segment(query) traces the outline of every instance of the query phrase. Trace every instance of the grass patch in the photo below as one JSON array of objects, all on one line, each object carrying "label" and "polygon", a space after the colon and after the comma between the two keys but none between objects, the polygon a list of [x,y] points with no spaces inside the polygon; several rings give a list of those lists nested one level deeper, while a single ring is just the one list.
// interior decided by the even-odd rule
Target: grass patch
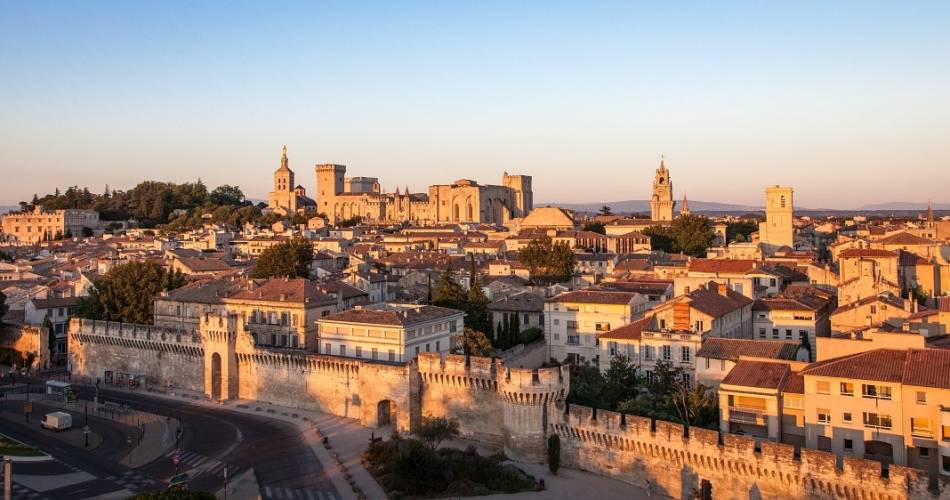
[{"label": "grass patch", "polygon": [[434,450],[420,441],[401,437],[397,435],[386,441],[381,441],[371,444],[364,455],[364,462],[390,496],[395,499],[428,498],[432,497],[485,495],[497,493],[513,493],[538,490],[538,484],[534,477],[512,465],[504,463],[505,457],[500,453],[486,457],[480,455],[472,448],[461,450],[449,448]]},{"label": "grass patch", "polygon": [[45,456],[46,454],[34,448],[28,446],[20,442],[5,436],[0,435],[0,455],[9,456],[19,456],[30,457]]}]

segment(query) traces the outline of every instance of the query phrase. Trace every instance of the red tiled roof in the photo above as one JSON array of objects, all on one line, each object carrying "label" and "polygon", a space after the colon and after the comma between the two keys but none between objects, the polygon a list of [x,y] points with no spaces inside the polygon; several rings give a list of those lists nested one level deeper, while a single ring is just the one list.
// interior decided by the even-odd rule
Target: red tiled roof
[{"label": "red tiled roof", "polygon": [[752,303],[751,299],[739,293],[732,290],[726,290],[725,294],[718,292],[716,283],[710,282],[707,288],[699,288],[689,293],[686,297],[689,298],[691,307],[701,312],[717,318],[725,315]]},{"label": "red tiled roof", "polygon": [[902,383],[906,385],[944,389],[950,389],[950,350],[942,349],[912,349],[907,352],[907,356],[902,375]]},{"label": "red tiled roof", "polygon": [[611,330],[599,335],[598,338],[609,340],[613,339],[620,340],[633,340],[640,339],[643,330],[651,323],[652,317],[649,316],[644,318]]},{"label": "red tiled roof", "polygon": [[816,367],[809,367],[803,370],[804,375],[866,380],[897,383],[901,382],[908,351],[885,349],[880,349],[835,359]]},{"label": "red tiled roof", "polygon": [[407,326],[436,319],[454,316],[463,313],[458,310],[429,305],[424,305],[419,307],[407,307],[399,311],[391,309],[350,309],[323,317],[320,321],[334,321],[378,325]]},{"label": "red tiled roof", "polygon": [[742,356],[790,360],[794,361],[800,345],[798,342],[786,341],[739,339],[710,337],[704,341],[696,356],[714,359],[737,360]]},{"label": "red tiled roof", "polygon": [[610,304],[620,305],[629,303],[637,294],[631,292],[613,291],[579,290],[579,291],[567,292],[546,300],[547,302],[568,303]]},{"label": "red tiled roof", "polygon": [[281,302],[315,304],[325,304],[336,303],[335,299],[321,292],[312,281],[301,278],[291,279],[276,278],[265,280],[249,280],[250,287],[231,294],[226,300],[245,301],[256,301]]},{"label": "red tiled roof", "polygon": [[881,239],[876,243],[887,245],[926,245],[935,243],[931,240],[902,231],[903,232],[896,233]]},{"label": "red tiled roof", "polygon": [[690,272],[713,273],[745,273],[750,272],[756,269],[758,262],[754,260],[726,259],[694,259],[689,264],[688,269]]},{"label": "red tiled roof", "polygon": [[848,249],[843,251],[839,255],[840,258],[856,258],[875,257],[879,258],[892,257],[896,257],[895,253],[887,250],[879,249]]},{"label": "red tiled roof", "polygon": [[722,385],[731,385],[772,389],[779,389],[790,372],[789,365],[785,363],[745,360],[739,360],[722,381]]}]

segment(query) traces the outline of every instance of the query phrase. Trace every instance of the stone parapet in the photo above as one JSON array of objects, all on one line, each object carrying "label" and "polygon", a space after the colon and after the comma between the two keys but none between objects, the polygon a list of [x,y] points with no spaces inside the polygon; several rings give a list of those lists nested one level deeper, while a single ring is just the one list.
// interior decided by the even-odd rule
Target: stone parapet
[{"label": "stone parapet", "polygon": [[817,450],[801,449],[801,459],[795,458],[795,446],[763,440],[758,450],[752,438],[692,427],[688,431],[680,424],[658,421],[570,404],[550,419],[549,432],[559,435],[562,441],[562,459],[566,464],[640,485],[649,481],[664,494],[678,498],[690,492],[705,480],[712,483],[714,498],[776,497],[800,499],[811,498],[874,498],[881,499],[934,498],[940,495],[928,491],[929,478],[923,471],[891,465],[887,474],[882,473],[881,462],[847,457],[841,468],[837,468],[834,454]]}]

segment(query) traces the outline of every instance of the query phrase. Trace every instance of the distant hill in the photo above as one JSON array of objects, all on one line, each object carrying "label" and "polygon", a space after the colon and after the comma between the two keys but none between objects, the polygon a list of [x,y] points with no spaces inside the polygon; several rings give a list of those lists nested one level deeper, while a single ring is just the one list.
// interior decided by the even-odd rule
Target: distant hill
[{"label": "distant hill", "polygon": [[[886,203],[870,204],[859,207],[855,210],[880,210],[884,211],[897,210],[927,210],[928,206],[928,203],[912,202],[888,202]],[[950,203],[934,203],[932,207],[936,210],[950,210]]]},{"label": "distant hill", "polygon": [[[623,213],[650,212],[650,200],[624,200],[619,201],[592,203],[560,203],[556,202],[544,203],[536,203],[535,206],[555,206],[580,212],[596,212],[604,205],[609,206],[613,212],[619,214]],[[765,210],[763,206],[751,206],[689,200],[689,206],[692,211],[703,212],[752,212]],[[681,202],[679,200],[674,211],[678,210]]]},{"label": "distant hill", "polygon": [[14,206],[0,206],[0,214],[4,214],[10,211],[17,210],[21,209],[20,208],[18,204]]}]

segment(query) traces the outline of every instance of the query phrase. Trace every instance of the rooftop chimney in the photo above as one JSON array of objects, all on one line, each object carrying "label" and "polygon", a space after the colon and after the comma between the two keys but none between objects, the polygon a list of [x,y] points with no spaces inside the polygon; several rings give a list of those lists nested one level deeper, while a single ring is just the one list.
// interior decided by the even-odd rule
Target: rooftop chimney
[{"label": "rooftop chimney", "polygon": [[717,285],[719,293],[724,296],[728,296],[728,288],[727,284],[723,283],[718,283]]}]

